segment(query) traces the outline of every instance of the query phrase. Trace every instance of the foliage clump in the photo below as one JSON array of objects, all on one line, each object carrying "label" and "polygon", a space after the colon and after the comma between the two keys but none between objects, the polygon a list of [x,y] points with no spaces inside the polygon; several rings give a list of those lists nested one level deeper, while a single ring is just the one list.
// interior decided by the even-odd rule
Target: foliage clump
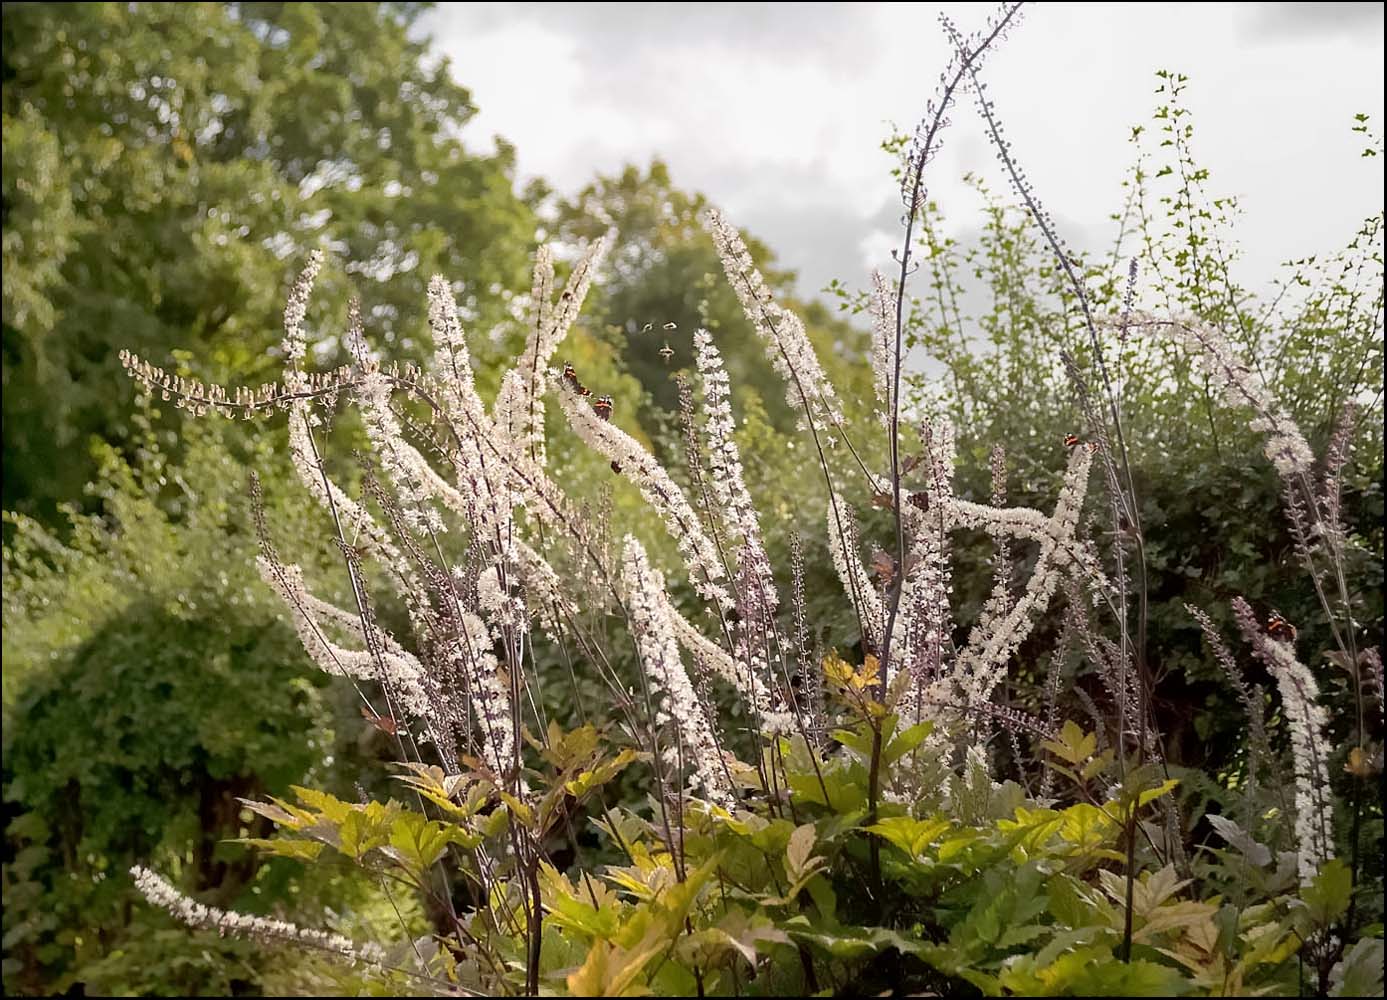
[{"label": "foliage clump", "polygon": [[[419,993],[630,995],[921,993],[1177,995],[1382,993],[1382,881],[1366,850],[1381,827],[1381,666],[1354,573],[1361,538],[1344,520],[1344,482],[1361,399],[1335,399],[1329,441],[1320,449],[1248,354],[1255,329],[1207,304],[1197,289],[1222,273],[1191,249],[1192,283],[1156,274],[1169,294],[1145,314],[1137,281],[1096,290],[1028,185],[978,77],[983,59],[1019,17],[1007,4],[971,37],[943,23],[956,50],[919,130],[899,146],[906,230],[895,279],[876,276],[870,296],[875,407],[840,394],[809,326],[780,300],[739,231],[712,210],[700,215],[727,281],[780,383],[775,415],[797,419],[853,648],[824,648],[811,628],[803,550],[789,532],[789,567],[778,564],[743,460],[720,333],[694,333],[696,381],[676,380],[683,439],[652,448],[606,389],[559,353],[617,236],[597,233],[566,270],[548,248],[537,253],[520,361],[494,379],[479,377],[453,284],[437,276],[427,286],[432,363],[393,365],[368,341],[369,318],[351,307],[339,340],[350,360],[326,372],[311,364],[306,315],[323,258],[313,254],[285,306],[281,382],[230,390],[123,352],[124,368],[145,387],[196,415],[286,416],[292,472],[319,506],[346,579],[325,590],[321,570],[281,556],[285,528],[252,487],[260,575],[283,602],[302,649],[325,673],[345,679],[399,758],[396,795],[345,797],[299,785],[289,796],[243,795],[253,825],[239,839],[284,863],[357,869],[396,909],[396,931],[366,938],[238,912],[140,863],[131,872],[143,896],[194,927],[323,952],[343,962],[341,989]],[[1203,385],[1206,412],[1240,411],[1242,449],[1265,463],[1342,686],[1326,699],[1308,638],[1282,613],[1228,594],[1230,617],[1273,683],[1249,686],[1213,615],[1198,606],[1184,612],[1247,708],[1248,754],[1237,772],[1206,775],[1171,758],[1158,709],[1164,665],[1151,655],[1152,576],[1161,546],[1138,461],[1154,435],[1142,422],[1191,398],[1186,392],[1132,394],[1129,377],[1172,359],[1177,376]],[[929,338],[907,287],[932,238],[924,178],[949,115],[964,94],[974,95],[1059,297],[1052,372],[1071,430],[1042,439],[1058,473],[1029,506],[1009,499],[1008,451],[977,449],[978,426],[947,419],[949,404],[910,396],[901,361],[913,337]],[[577,442],[654,516],[629,527],[579,501],[565,453]],[[349,487],[327,446],[343,401],[369,444]],[[986,591],[965,609],[954,589],[960,563],[981,550],[988,554]],[[1050,637],[1058,646],[1040,671],[1030,651]],[[1068,658],[1084,662],[1091,684],[1069,676]],[[1369,330],[1359,353],[1381,355]],[[969,487],[984,466],[989,490]]]}]

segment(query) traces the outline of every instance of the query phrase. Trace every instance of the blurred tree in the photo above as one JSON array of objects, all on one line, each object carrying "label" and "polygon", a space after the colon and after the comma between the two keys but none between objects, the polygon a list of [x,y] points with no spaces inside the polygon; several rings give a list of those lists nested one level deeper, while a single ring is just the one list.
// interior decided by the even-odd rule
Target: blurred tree
[{"label": "blurred tree", "polygon": [[[260,908],[294,902],[287,883],[292,867],[266,872],[251,851],[223,841],[257,830],[236,798],[285,791],[292,782],[337,781],[336,763],[354,777],[369,749],[354,742],[366,725],[351,723],[356,707],[335,704],[352,693],[311,667],[274,596],[258,580],[242,461],[267,472],[269,514],[275,533],[310,538],[323,529],[299,495],[273,486],[287,477],[270,438],[251,444],[249,454],[227,448],[227,423],[188,425],[181,463],[170,462],[153,428],[145,425],[134,465],[103,447],[98,515],[71,514],[66,541],[32,518],[7,514],[12,537],[4,549],[4,647],[5,977],[6,992],[49,993],[85,983],[89,993],[106,989],[219,992],[224,977],[246,977],[245,949],[184,945],[167,951],[158,969],[111,965],[150,928],[133,921],[127,867],[152,860],[180,873],[184,885],[212,899]],[[299,550],[295,555],[311,568],[331,554]],[[106,972],[93,981],[93,963],[106,963]]]},{"label": "blurred tree", "polygon": [[[486,332],[506,316],[503,289],[525,287],[526,258],[535,227],[531,211],[513,189],[513,151],[499,139],[489,155],[467,150],[458,135],[476,112],[470,96],[414,28],[422,4],[7,4],[3,24],[4,506],[51,518],[59,501],[76,498],[97,467],[86,452],[93,436],[119,442],[128,429],[130,391],[115,356],[123,346],[165,364],[175,348],[188,349],[211,379],[270,379],[278,365],[266,352],[277,341],[285,284],[309,247],[323,247],[342,265],[324,275],[319,302],[332,302],[340,320],[349,279],[368,303],[368,333],[390,353],[406,353],[424,327],[424,284],[435,271],[466,280],[460,298],[472,328]],[[337,345],[329,337],[321,361],[331,361]]]}]

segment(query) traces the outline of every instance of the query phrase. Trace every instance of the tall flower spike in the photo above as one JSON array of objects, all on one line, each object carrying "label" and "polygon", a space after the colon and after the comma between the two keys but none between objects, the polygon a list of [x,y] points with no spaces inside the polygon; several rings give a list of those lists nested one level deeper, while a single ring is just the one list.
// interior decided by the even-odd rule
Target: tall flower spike
[{"label": "tall flower spike", "polygon": [[514,707],[511,702],[511,692],[503,674],[501,665],[493,651],[491,633],[480,617],[465,609],[461,609],[458,624],[459,635],[451,649],[454,665],[465,677],[473,715],[482,733],[482,759],[486,765],[495,769],[499,776],[510,772],[514,759]]},{"label": "tall flower spike", "polygon": [[630,615],[632,632],[644,671],[660,705],[654,724],[658,730],[673,725],[677,742],[672,746],[667,738],[660,748],[665,764],[682,770],[704,795],[721,805],[730,806],[733,800],[720,749],[707,708],[700,700],[683,665],[671,623],[665,611],[668,605],[664,583],[650,565],[639,541],[628,535],[624,542],[622,584]]},{"label": "tall flower spike", "polygon": [[306,353],[306,341],[303,325],[313,288],[323,262],[323,254],[319,249],[310,253],[307,263],[294,282],[286,302],[283,316],[285,333],[281,347],[288,368],[296,370]]},{"label": "tall flower spike", "polygon": [[720,581],[725,575],[715,546],[701,526],[684,493],[655,458],[636,441],[613,423],[599,418],[585,398],[566,385],[560,376],[551,376],[560,402],[571,427],[584,442],[614,463],[619,472],[636,485],[646,501],[662,519],[686,563],[694,589],[706,600],[719,602],[725,609],[733,606],[732,598]]},{"label": "tall flower spike", "polygon": [[775,301],[738,231],[714,209],[705,215],[704,226],[711,236],[727,277],[759,337],[763,340],[772,366],[786,382],[788,403],[795,411],[806,410],[810,419],[835,424],[840,421],[839,404],[833,387],[819,361],[802,321]]},{"label": "tall flower spike", "polygon": [[840,582],[853,604],[862,627],[864,641],[873,649],[880,649],[884,630],[884,616],[881,598],[866,571],[857,550],[857,527],[852,512],[836,493],[831,493],[827,507],[827,536],[829,548]]},{"label": "tall flower spike", "polygon": [[1230,406],[1246,406],[1255,413],[1250,428],[1266,435],[1265,453],[1283,479],[1309,474],[1314,460],[1312,451],[1293,419],[1275,399],[1259,375],[1241,357],[1220,331],[1195,319],[1179,321],[1164,321],[1146,317],[1126,320],[1127,328],[1163,332],[1196,357]]},{"label": "tall flower spike", "polygon": [[[428,290],[428,316],[435,347],[432,374],[442,382],[441,404],[454,424],[471,429],[490,425],[485,419],[485,409],[476,391],[470,356],[453,293],[447,281],[439,274],[430,279]],[[480,424],[473,424],[478,420],[486,421]]]},{"label": "tall flower spike", "polygon": [[919,429],[925,456],[925,486],[922,503],[914,498],[904,504],[902,514],[906,534],[909,539],[893,647],[903,638],[904,657],[893,656],[892,673],[904,662],[915,674],[915,690],[937,678],[942,662],[944,645],[952,631],[950,601],[952,578],[948,560],[948,506],[953,497],[954,468],[956,460],[956,437],[951,423],[923,423]]},{"label": "tall flower spike", "polygon": [[1054,514],[1047,519],[1037,511],[1022,509],[1005,511],[956,500],[950,503],[950,513],[958,526],[984,529],[990,524],[1023,525],[1027,535],[1040,542],[1040,552],[1023,596],[1012,605],[989,604],[969,636],[968,643],[955,662],[954,675],[970,707],[986,701],[1005,674],[1008,661],[1032,631],[1035,623],[1048,607],[1065,571],[1080,564],[1070,554],[1076,550],[1075,533],[1086,494],[1093,452],[1087,448],[1076,448],[1070,455],[1069,466]]},{"label": "tall flower spike", "polygon": [[458,490],[474,501],[472,529],[485,540],[509,537],[515,499],[508,488],[506,462],[510,449],[488,415],[477,392],[468,349],[451,288],[443,277],[435,275],[428,287],[429,319],[435,343],[435,352],[431,374],[438,383],[439,404],[448,423],[457,436]]},{"label": "tall flower spike", "polygon": [[372,639],[380,646],[378,659],[368,650],[351,650],[331,642],[323,627],[330,623],[370,646],[359,614],[346,612],[310,594],[305,585],[300,567],[290,564],[284,566],[262,556],[256,559],[261,577],[281,599],[289,611],[296,632],[305,650],[320,669],[329,674],[378,681],[402,703],[402,708],[412,717],[430,725],[433,715],[426,689],[425,672],[419,661],[379,628],[374,629]]},{"label": "tall flower spike", "polygon": [[446,525],[431,501],[431,480],[436,476],[422,455],[406,442],[398,419],[391,408],[391,385],[380,371],[368,371],[361,379],[357,392],[367,433],[380,464],[394,488],[404,522],[417,534],[446,532]]},{"label": "tall flower spike", "polygon": [[[918,427],[925,458],[925,490],[911,496],[901,512],[909,541],[897,622],[893,632],[890,680],[902,666],[910,671],[911,680],[902,697],[901,714],[912,721],[941,720],[954,701],[950,680],[943,668],[953,629],[951,605],[952,577],[949,561],[949,531],[952,525],[946,512],[954,496],[953,483],[957,441],[951,424],[925,422]],[[941,727],[931,734],[929,746],[942,750],[945,730]]]},{"label": "tall flower spike", "polygon": [[872,362],[876,397],[878,404],[878,414],[882,422],[889,425],[894,406],[893,388],[896,358],[895,307],[891,290],[887,281],[879,271],[872,271],[871,317],[873,326],[872,339]]},{"label": "tall flower spike", "polygon": [[285,921],[237,913],[202,904],[181,893],[157,873],[141,866],[130,868],[137,889],[150,903],[163,909],[189,926],[268,941],[294,944],[332,953],[356,963],[378,966],[386,961],[385,951],[375,943],[358,944],[339,934],[303,928]]},{"label": "tall flower spike", "polygon": [[1240,631],[1277,682],[1289,730],[1295,776],[1296,826],[1300,879],[1302,886],[1312,882],[1321,866],[1334,857],[1333,819],[1327,760],[1330,744],[1326,736],[1327,715],[1318,703],[1319,687],[1310,669],[1298,660],[1292,643],[1272,638],[1264,632],[1247,602],[1239,596],[1231,604]]},{"label": "tall flower spike", "polygon": [[730,383],[720,354],[707,330],[699,329],[694,334],[695,358],[702,382],[706,414],[705,431],[708,441],[709,480],[714,497],[728,525],[741,542],[735,553],[742,583],[738,589],[746,606],[740,609],[743,626],[754,631],[761,625],[773,628],[779,600],[769,557],[764,546],[758,514],[746,485],[731,406]]},{"label": "tall flower spike", "polygon": [[496,425],[503,429],[515,446],[524,450],[541,466],[545,464],[543,394],[547,387],[547,372],[554,354],[576,319],[594,278],[613,241],[613,234],[609,233],[593,242],[570,274],[556,306],[550,299],[554,272],[551,251],[543,246],[537,255],[532,293],[535,315],[522,352],[515,367],[504,376],[493,410]]}]

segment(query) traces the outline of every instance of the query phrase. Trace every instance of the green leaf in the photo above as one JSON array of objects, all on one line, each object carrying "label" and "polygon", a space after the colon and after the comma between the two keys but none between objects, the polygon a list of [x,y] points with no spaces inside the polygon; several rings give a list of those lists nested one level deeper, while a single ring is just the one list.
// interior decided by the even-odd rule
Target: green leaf
[{"label": "green leaf", "polygon": [[790,836],[785,853],[785,866],[788,877],[793,881],[798,881],[804,872],[815,844],[816,832],[813,823],[806,823],[796,828]]},{"label": "green leaf", "polygon": [[1092,756],[1097,747],[1097,738],[1095,734],[1085,732],[1072,720],[1067,720],[1061,730],[1056,740],[1044,740],[1041,745],[1051,753],[1070,764],[1078,766]]},{"label": "green leaf", "polygon": [[865,829],[882,837],[912,857],[918,857],[954,825],[950,820],[940,817],[922,820],[907,816],[885,817]]},{"label": "green leaf", "polygon": [[1352,877],[1349,867],[1340,859],[1333,859],[1323,865],[1310,885],[1302,887],[1300,895],[1314,924],[1320,927],[1328,927],[1340,918],[1348,909],[1352,892]]},{"label": "green leaf", "polygon": [[481,843],[482,837],[452,824],[430,820],[418,813],[403,812],[395,818],[389,832],[388,855],[419,881],[425,872],[442,857],[450,843],[456,843],[468,849],[474,848]]},{"label": "green leaf", "polygon": [[370,851],[385,846],[390,842],[391,828],[395,809],[383,806],[379,803],[373,802],[363,807],[353,807],[340,824],[338,850],[359,861]]},{"label": "green leaf", "polygon": [[1270,849],[1256,840],[1248,833],[1244,831],[1233,821],[1227,817],[1213,813],[1205,815],[1206,819],[1217,833],[1233,848],[1238,851],[1246,862],[1256,867],[1262,867],[1270,864],[1273,859]]},{"label": "green leaf", "polygon": [[1332,969],[1330,996],[1355,997],[1365,997],[1382,996],[1384,989],[1384,941],[1380,938],[1364,938],[1356,942]]},{"label": "green leaf", "polygon": [[271,839],[245,838],[234,841],[257,849],[268,854],[308,862],[316,859],[325,845],[319,841],[279,838]]},{"label": "green leaf", "polygon": [[888,764],[893,763],[916,749],[920,745],[933,729],[933,722],[922,722],[909,727],[891,739],[883,751],[883,761]]}]

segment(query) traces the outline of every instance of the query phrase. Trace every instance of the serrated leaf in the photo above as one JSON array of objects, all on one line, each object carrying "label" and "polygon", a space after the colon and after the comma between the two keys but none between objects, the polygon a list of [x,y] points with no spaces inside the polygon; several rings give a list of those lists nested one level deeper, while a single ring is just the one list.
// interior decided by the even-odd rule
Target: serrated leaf
[{"label": "serrated leaf", "polygon": [[1206,818],[1215,831],[1250,864],[1256,867],[1264,867],[1272,862],[1272,854],[1269,848],[1257,841],[1248,833],[1244,831],[1232,820],[1224,816],[1216,814],[1206,814]]},{"label": "serrated leaf", "polygon": [[1352,894],[1352,877],[1349,867],[1340,859],[1333,859],[1324,864],[1309,885],[1302,887],[1300,894],[1301,900],[1305,903],[1312,921],[1319,926],[1329,926],[1347,911]]},{"label": "serrated leaf", "polygon": [[274,839],[244,838],[236,841],[271,855],[305,861],[312,861],[316,859],[325,845],[317,841],[293,839]]}]

